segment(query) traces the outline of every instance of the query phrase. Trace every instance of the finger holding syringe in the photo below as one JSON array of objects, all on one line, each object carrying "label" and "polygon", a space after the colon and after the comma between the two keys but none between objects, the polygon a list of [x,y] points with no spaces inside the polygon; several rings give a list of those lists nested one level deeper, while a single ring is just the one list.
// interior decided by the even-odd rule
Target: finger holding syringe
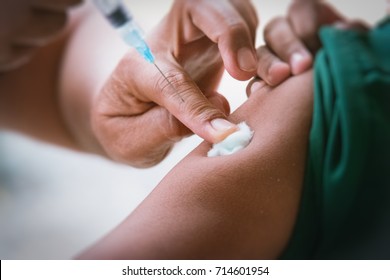
[{"label": "finger holding syringe", "polygon": [[[213,143],[218,142],[237,129],[236,125],[226,120],[226,116],[229,112],[228,104],[225,98],[214,92],[221,76],[222,60],[216,59],[218,63],[209,63],[203,59],[194,58],[194,64],[202,61],[204,65],[197,65],[198,69],[204,66],[204,72],[212,76],[211,78],[201,74],[201,79],[210,81],[212,90],[204,94],[198,86],[199,81],[192,80],[192,74],[187,72],[182,65],[188,64],[193,57],[191,54],[183,59],[177,57],[173,54],[195,47],[175,42],[178,34],[189,27],[179,27],[178,22],[184,22],[179,19],[185,16],[182,5],[175,2],[171,11],[172,19],[164,22],[165,26],[162,33],[154,33],[163,38],[167,38],[173,46],[170,51],[172,57],[163,57],[164,52],[158,50],[158,63],[161,68],[157,67],[154,56],[140,34],[139,29],[130,15],[120,1],[99,1],[95,1],[118,5],[114,9],[102,11],[105,15],[116,28],[127,43],[135,48],[145,60],[155,65],[158,71],[159,79],[154,75],[152,80],[147,76],[135,78],[130,76],[125,78],[136,80],[140,79],[145,83],[144,87],[149,89],[142,91],[154,102],[164,107],[187,127],[206,140]],[[226,47],[231,47],[231,41],[237,34],[234,32],[220,35],[221,42],[216,42],[221,50],[225,50],[221,55],[231,73],[240,79],[248,79],[253,75],[252,66],[256,64],[250,50],[253,46],[242,48],[235,52],[226,52]],[[196,38],[190,38],[189,42],[201,47],[196,51],[200,58],[208,56],[210,52],[215,53],[216,58],[220,56],[211,37],[201,46]],[[256,19],[251,18],[251,28],[247,27],[246,32],[241,32],[242,36],[248,38],[247,34],[256,24]],[[236,7],[229,3],[228,11],[233,10],[232,15],[237,16]],[[198,12],[186,2],[186,4],[194,16],[199,16]],[[204,26],[207,33],[212,33],[209,22],[208,26]],[[145,62],[139,62],[139,68],[146,67]],[[171,50],[178,46],[182,47],[180,51]],[[198,29],[191,22],[190,29]],[[217,26],[221,30],[226,30],[225,26]],[[213,6],[212,11],[217,11],[218,6]],[[216,5],[228,5],[222,1]],[[249,39],[249,45],[253,45],[253,39]],[[233,60],[232,58],[237,52],[238,58]],[[210,4],[206,2],[201,5],[206,6]],[[137,71],[136,76],[144,71]],[[170,28],[172,32],[166,33]],[[207,53],[202,53],[203,48]],[[162,81],[160,74],[164,76]],[[199,83],[204,84],[205,80]],[[134,61],[138,60],[134,56]],[[150,81],[148,86],[146,81]]]}]

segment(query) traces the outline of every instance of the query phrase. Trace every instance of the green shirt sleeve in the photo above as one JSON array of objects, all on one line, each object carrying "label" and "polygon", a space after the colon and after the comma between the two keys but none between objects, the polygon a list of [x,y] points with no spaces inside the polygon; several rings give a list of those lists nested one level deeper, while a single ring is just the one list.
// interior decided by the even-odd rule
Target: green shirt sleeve
[{"label": "green shirt sleeve", "polygon": [[291,240],[282,258],[287,259],[346,259],[390,258],[390,19],[387,19],[368,33],[349,30],[340,30],[328,27],[321,29],[320,36],[324,47],[316,56],[313,121],[310,134],[309,149],[300,210]]}]

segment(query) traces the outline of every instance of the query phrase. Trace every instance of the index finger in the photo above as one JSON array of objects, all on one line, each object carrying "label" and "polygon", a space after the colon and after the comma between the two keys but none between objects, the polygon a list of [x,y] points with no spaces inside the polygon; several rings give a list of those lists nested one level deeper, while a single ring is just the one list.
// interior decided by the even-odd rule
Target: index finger
[{"label": "index finger", "polygon": [[304,45],[291,28],[290,24],[285,18],[279,17],[271,21],[266,27],[264,31],[264,38],[268,47],[282,60],[290,64],[292,72],[294,75],[302,73],[310,67],[312,63],[312,58],[310,53]]},{"label": "index finger", "polygon": [[230,75],[239,80],[246,80],[253,76],[256,71],[257,61],[256,52],[254,47],[255,31],[254,26],[257,26],[257,18],[253,16],[253,8],[248,1],[241,1],[239,9],[237,6],[237,0],[234,4],[229,1],[214,1],[204,0],[199,3],[190,6],[189,11],[194,25],[198,28],[211,40],[215,43],[217,43],[225,66]]}]

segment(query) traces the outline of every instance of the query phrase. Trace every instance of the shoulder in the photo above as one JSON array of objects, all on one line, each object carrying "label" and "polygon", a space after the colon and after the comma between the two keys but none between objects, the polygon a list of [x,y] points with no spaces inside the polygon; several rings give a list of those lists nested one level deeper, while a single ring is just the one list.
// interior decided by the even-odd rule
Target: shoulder
[{"label": "shoulder", "polygon": [[36,1],[30,0],[2,0],[0,3],[0,73],[9,71],[19,67],[27,62],[38,48],[47,44],[60,34],[66,25],[67,19],[67,12],[70,7],[75,6],[83,2],[82,0],[62,0],[56,1],[40,0]]}]

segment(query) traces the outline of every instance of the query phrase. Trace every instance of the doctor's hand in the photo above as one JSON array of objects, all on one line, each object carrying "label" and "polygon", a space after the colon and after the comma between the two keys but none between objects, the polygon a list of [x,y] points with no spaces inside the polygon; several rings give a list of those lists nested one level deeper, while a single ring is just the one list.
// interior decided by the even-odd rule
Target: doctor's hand
[{"label": "doctor's hand", "polygon": [[287,17],[277,17],[267,24],[264,30],[264,38],[266,45],[258,49],[259,64],[257,72],[258,76],[268,84],[274,86],[279,84],[291,75],[298,75],[309,69],[312,65],[314,55],[321,46],[318,34],[320,27],[338,22],[345,22],[345,19],[329,4],[323,1],[317,0],[293,0],[288,11]]},{"label": "doctor's hand", "polygon": [[348,19],[343,16],[331,6],[325,2],[317,0],[293,0],[286,17],[280,17],[276,18],[267,24],[264,30],[265,45],[257,49],[259,60],[257,75],[262,81],[252,82],[253,86],[261,86],[265,83],[272,86],[276,86],[285,80],[291,75],[297,75],[303,73],[311,67],[313,62],[313,58],[315,54],[321,46],[318,34],[319,29],[325,25],[331,25],[341,29],[356,29],[362,31],[368,31],[368,25],[360,20],[354,20]]},{"label": "doctor's hand", "polygon": [[256,74],[257,60],[254,45],[256,28],[258,23],[257,16],[250,2],[246,0],[221,0],[217,1],[201,0],[192,1],[186,0],[176,0],[169,13],[156,28],[147,37],[147,41],[156,58],[156,63],[167,78],[168,82],[153,65],[146,62],[132,49],[122,59],[94,100],[91,117],[93,131],[100,145],[109,157],[136,166],[149,166],[155,164],[164,158],[174,143],[194,132],[210,143],[219,142],[238,128],[225,119],[229,113],[229,105],[226,99],[216,91],[225,68],[235,78],[241,80],[249,79]]}]

